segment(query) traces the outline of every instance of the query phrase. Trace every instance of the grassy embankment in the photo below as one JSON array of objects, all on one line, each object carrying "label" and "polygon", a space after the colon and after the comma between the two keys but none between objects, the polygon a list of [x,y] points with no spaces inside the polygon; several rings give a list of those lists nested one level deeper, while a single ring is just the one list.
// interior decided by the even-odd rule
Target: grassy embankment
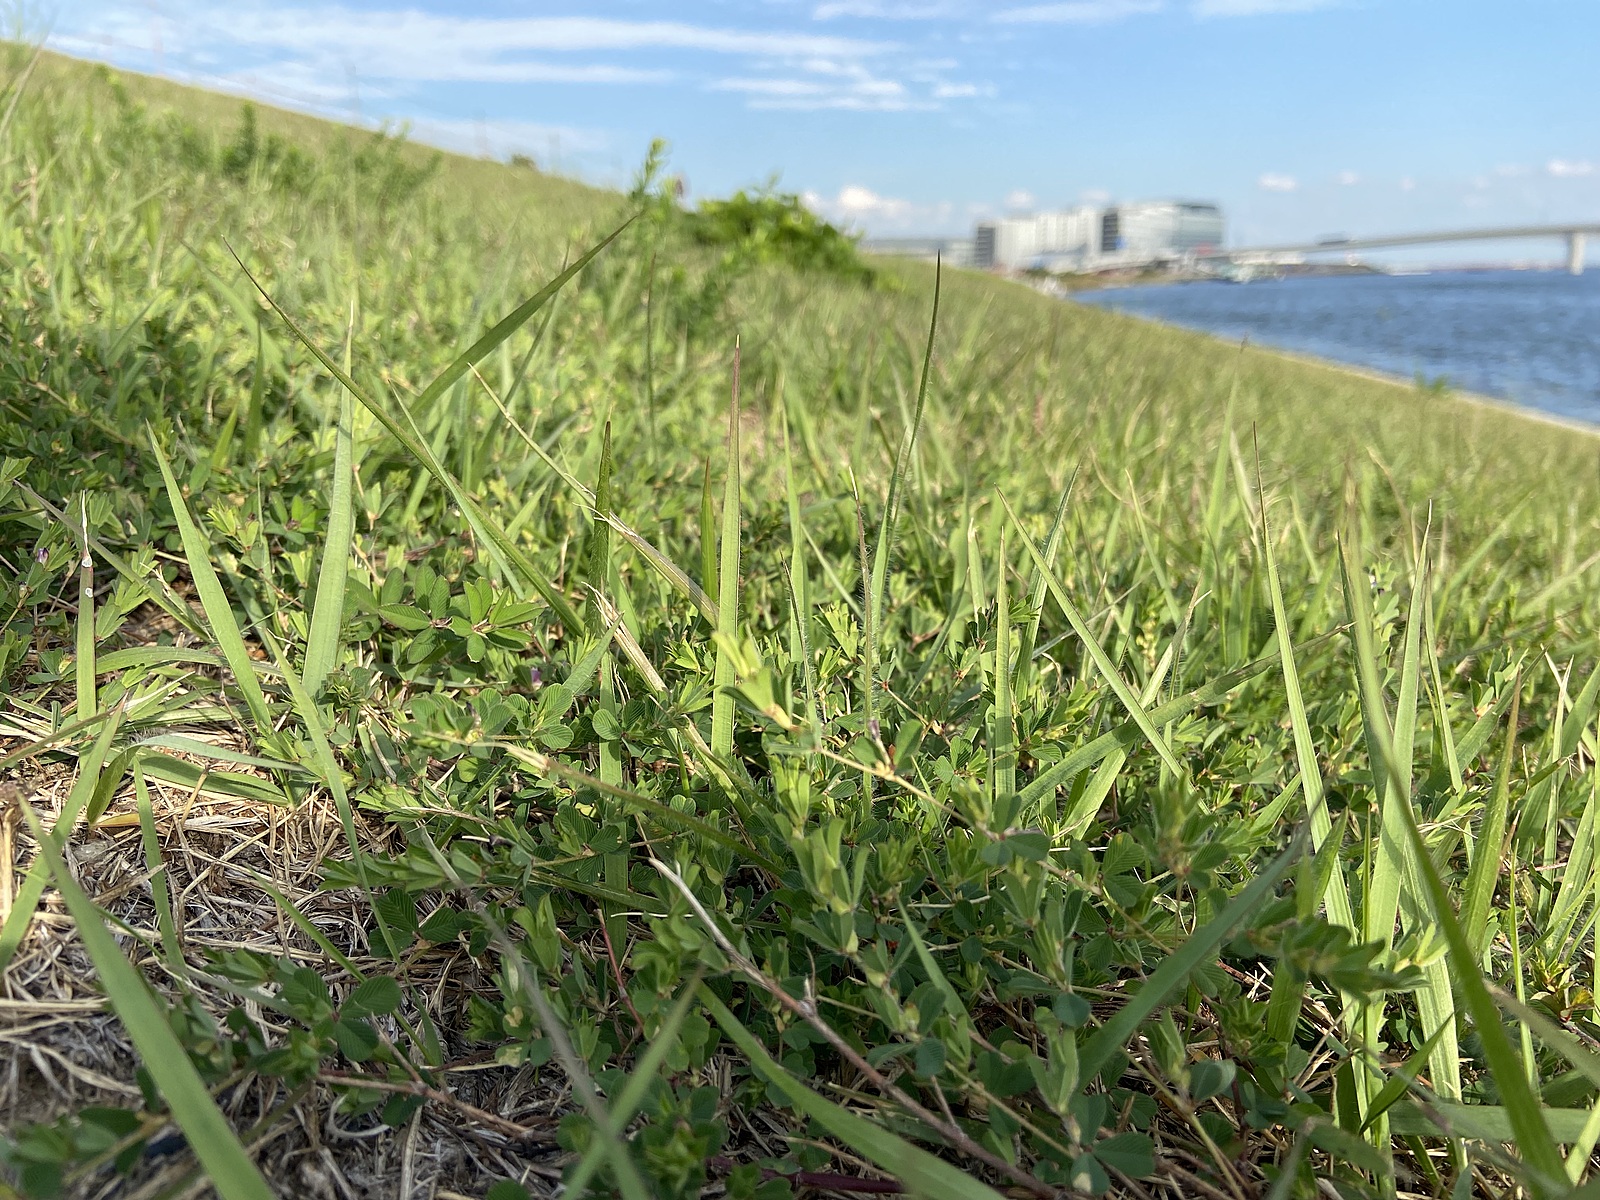
[{"label": "grassy embankment", "polygon": [[626,215],[623,199],[513,168],[444,158],[270,112],[244,137],[236,103],[136,79],[120,94],[85,68],[46,59],[0,127],[5,213],[0,229],[0,593],[6,795],[2,1119],[15,1183],[31,1194],[178,1195],[208,1171],[223,1196],[453,1193],[593,1187],[627,1196],[696,1194],[710,1181],[741,1197],[890,1176],[936,1198],[1096,1192],[1229,1198],[1378,1193],[1563,1195],[1585,1175],[1596,1138],[1595,961],[1596,442],[1508,414],[1055,303],[975,275],[945,276],[929,360],[932,272],[890,265],[872,288],[692,248],[659,201],[554,293],[539,289]]}]

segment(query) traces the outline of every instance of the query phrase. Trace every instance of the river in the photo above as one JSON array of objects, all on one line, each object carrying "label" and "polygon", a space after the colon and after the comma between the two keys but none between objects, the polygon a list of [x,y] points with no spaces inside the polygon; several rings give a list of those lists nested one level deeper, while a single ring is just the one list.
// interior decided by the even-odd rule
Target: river
[{"label": "river", "polygon": [[1209,282],[1118,288],[1076,294],[1075,300],[1206,332],[1289,350],[1496,397],[1562,417],[1600,425],[1600,270],[1576,278],[1564,272],[1504,270],[1397,275],[1295,277],[1238,284]]}]

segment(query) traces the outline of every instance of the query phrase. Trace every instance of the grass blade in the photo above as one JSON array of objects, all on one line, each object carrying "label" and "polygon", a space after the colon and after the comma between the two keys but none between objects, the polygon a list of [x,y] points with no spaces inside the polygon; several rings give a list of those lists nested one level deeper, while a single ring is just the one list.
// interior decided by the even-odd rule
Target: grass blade
[{"label": "grass blade", "polygon": [[936,264],[932,307],[915,408],[912,421],[901,442],[890,478],[884,513],[879,526],[872,562],[869,600],[872,610],[872,627],[881,630],[889,561],[893,554],[905,478],[910,469],[925,411],[927,390],[937,327],[943,264]]},{"label": "grass blade", "polygon": [[346,585],[355,522],[353,492],[353,407],[350,392],[341,390],[328,524],[311,618],[304,667],[304,681],[307,691],[314,696],[320,692],[323,682],[336,665],[340,647]]},{"label": "grass blade", "polygon": [[1005,536],[1002,528],[998,553],[996,598],[997,614],[997,631],[993,688],[994,702],[991,736],[992,797],[1000,797],[1016,792],[1016,767],[1015,728],[1011,682],[1012,629],[1009,609]]},{"label": "grass blade", "polygon": [[135,755],[131,764],[146,868],[150,873],[151,892],[163,949],[170,969],[181,970],[185,966],[171,902],[167,874],[165,870],[150,797],[139,755]]},{"label": "grass blade", "polygon": [[[121,723],[122,710],[112,710],[89,750],[80,759],[78,776],[51,830],[70,831],[91,802],[100,782],[101,773]],[[0,930],[0,974],[7,969],[24,941],[42,896],[49,873],[47,862],[42,856],[33,860]],[[0,768],[23,757],[19,752],[0,760]]]},{"label": "grass blade", "polygon": [[95,966],[106,995],[195,1154],[222,1200],[273,1200],[274,1194],[217,1106],[168,1023],[163,1007],[124,955],[103,922],[102,915],[74,879],[63,858],[63,828],[47,832],[29,804],[21,808],[40,843],[40,855],[75,922],[80,939]]},{"label": "grass blade", "polygon": [[[1016,686],[1021,687],[1031,671],[1047,590],[1047,584],[1042,571],[1035,567],[1031,574],[1028,592],[1028,606],[1029,618],[1018,639],[1017,660],[1015,675]],[[1045,563],[1053,569],[1065,534],[1068,507],[1077,475],[1076,466],[1060,495],[1050,531],[1047,537],[1044,553]]]},{"label": "grass blade", "polygon": [[[1022,789],[1020,796],[1024,808],[1038,804],[1080,772],[1096,765],[1118,750],[1133,748],[1144,735],[1141,723],[1131,720],[1068,753],[1065,757],[1042,772]],[[1200,708],[1220,703],[1234,690],[1277,665],[1276,659],[1262,659],[1215,678],[1198,688],[1148,710],[1148,719],[1157,724],[1166,724],[1177,720]]]},{"label": "grass blade", "polygon": [[1097,670],[1106,681],[1146,739],[1168,767],[1180,779],[1187,779],[1187,774],[1158,728],[1084,621],[1060,580],[1026,532],[1003,493],[1000,498],[1015,529],[1044,578],[1051,594],[1055,599]]},{"label": "grass blade", "polygon": [[781,1066],[705,983],[698,984],[698,995],[725,1034],[744,1054],[758,1076],[790,1105],[903,1184],[914,1194],[932,1200],[1000,1200],[999,1194],[985,1184],[874,1123],[870,1122],[810,1090]]},{"label": "grass blade", "polygon": [[1512,1044],[1447,891],[1433,863],[1408,799],[1400,806],[1403,830],[1415,853],[1425,887],[1439,925],[1450,949],[1449,958],[1460,990],[1481,1041],[1483,1053],[1507,1110],[1514,1142],[1533,1175],[1532,1188],[1535,1195],[1557,1195],[1565,1190],[1565,1162],[1544,1118],[1541,1101],[1527,1080],[1521,1055]]},{"label": "grass blade", "polygon": [[97,710],[96,689],[96,645],[94,591],[94,568],[88,542],[87,496],[80,496],[80,553],[76,631],[76,715],[80,718],[92,717]]},{"label": "grass blade", "polygon": [[424,413],[434,401],[466,374],[468,370],[510,337],[631,225],[637,217],[631,216],[485,333],[436,377],[417,398],[413,409]]},{"label": "grass blade", "polygon": [[[508,576],[519,577],[536,591],[566,628],[576,631],[584,624],[569,600],[551,582],[498,523],[493,520],[438,459],[419,434],[409,412],[402,409],[403,422],[362,389],[327,355],[251,276],[260,293],[303,345],[379,422],[449,494],[490,554],[500,560]],[[604,241],[576,264],[580,266],[605,244]],[[557,278],[561,283],[571,276],[574,267]]]},{"label": "grass blade", "polygon": [[[1102,760],[1088,784],[1076,798],[1062,821],[1061,830],[1067,837],[1083,837],[1114,784],[1127,758],[1128,750],[1119,744]],[[1178,646],[1173,641],[1158,663],[1141,695],[1141,703],[1148,705],[1157,700],[1177,654]],[[1130,726],[1133,732],[1130,742],[1137,737],[1137,726]]]},{"label": "grass blade", "polygon": [[1229,937],[1268,897],[1302,852],[1301,838],[1298,834],[1290,846],[1267,865],[1228,905],[1166,958],[1127,1002],[1090,1037],[1079,1053],[1080,1077],[1085,1082],[1094,1077],[1116,1053],[1124,1047],[1142,1025],[1196,969],[1212,960]]},{"label": "grass blade", "polygon": [[[1313,851],[1319,853],[1332,828],[1324,793],[1322,773],[1311,734],[1292,643],[1292,636],[1283,598],[1267,515],[1266,493],[1260,482],[1259,449],[1257,455],[1258,491],[1261,497],[1261,534],[1268,589],[1277,634],[1279,655],[1291,728],[1308,819]],[[1327,892],[1323,898],[1330,922],[1354,930],[1355,922],[1347,885],[1342,874],[1336,870],[1330,876]]]},{"label": "grass blade", "polygon": [[740,348],[736,338],[734,349],[728,440],[727,471],[724,489],[720,536],[720,557],[718,573],[718,607],[716,631],[720,636],[714,669],[712,723],[710,745],[712,756],[723,761],[731,760],[733,745],[734,699],[730,691],[736,681],[734,662],[730,647],[738,645],[739,592],[741,459],[739,421]]},{"label": "grass blade", "polygon": [[151,447],[159,465],[178,527],[186,559],[212,635],[235,678],[259,733],[272,729],[271,715],[228,598],[210,562],[210,548],[193,519],[177,482],[152,430],[147,430]]},{"label": "grass blade", "polygon": [[1520,674],[1511,686],[1511,703],[1505,743],[1488,805],[1481,820],[1466,881],[1461,914],[1465,935],[1474,955],[1473,961],[1482,963],[1488,950],[1488,921],[1493,897],[1501,872],[1509,810],[1509,782],[1514,760],[1520,711]]},{"label": "grass blade", "polygon": [[563,1183],[563,1195],[583,1196],[588,1182],[605,1162],[607,1144],[619,1140],[634,1115],[644,1102],[668,1053],[674,1048],[679,1030],[697,996],[699,980],[697,975],[686,987],[650,1040],[648,1046],[610,1106],[609,1137],[596,1138],[572,1173]]},{"label": "grass blade", "polygon": [[783,439],[786,497],[790,540],[790,559],[785,568],[790,596],[790,657],[800,668],[800,676],[805,688],[807,722],[814,735],[820,726],[809,641],[811,614],[810,583],[806,557],[806,535],[801,511],[800,494],[791,448],[788,408],[785,398],[783,409]]}]

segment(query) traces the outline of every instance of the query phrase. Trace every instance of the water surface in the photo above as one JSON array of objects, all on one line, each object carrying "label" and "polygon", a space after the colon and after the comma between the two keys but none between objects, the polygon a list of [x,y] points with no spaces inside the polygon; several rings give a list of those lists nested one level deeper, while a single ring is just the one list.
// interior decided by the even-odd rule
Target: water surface
[{"label": "water surface", "polygon": [[1208,282],[1108,289],[1076,295],[1076,300],[1220,335],[1259,343],[1431,382],[1444,378],[1453,388],[1495,396],[1560,416],[1600,425],[1600,269],[1575,278],[1561,271],[1504,271],[1385,276],[1301,277],[1236,284]]}]

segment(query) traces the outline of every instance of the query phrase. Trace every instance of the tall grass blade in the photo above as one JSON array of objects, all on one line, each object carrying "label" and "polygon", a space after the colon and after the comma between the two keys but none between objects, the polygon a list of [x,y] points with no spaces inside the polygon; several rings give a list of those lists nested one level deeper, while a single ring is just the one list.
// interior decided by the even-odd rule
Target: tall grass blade
[{"label": "tall grass blade", "polygon": [[1088,1082],[1125,1046],[1147,1019],[1199,968],[1213,960],[1230,935],[1262,905],[1302,852],[1302,837],[1298,833],[1291,845],[1263,868],[1216,916],[1195,931],[1180,947],[1171,953],[1124,1005],[1091,1036],[1079,1052],[1080,1078]]},{"label": "tall grass blade", "polygon": [[792,455],[787,403],[785,398],[783,410],[783,439],[786,497],[790,539],[790,558],[785,568],[790,598],[790,657],[800,668],[805,690],[807,722],[814,735],[820,728],[820,717],[817,710],[814,671],[810,647],[810,625],[812,610],[806,544],[806,533],[801,509],[800,492]]},{"label": "tall grass blade", "polygon": [[683,1023],[697,997],[699,981],[697,977],[688,983],[652,1037],[646,1049],[609,1107],[609,1137],[596,1138],[572,1172],[563,1182],[563,1195],[583,1196],[588,1183],[605,1163],[607,1145],[619,1142],[633,1117],[644,1103],[668,1054],[674,1049]]},{"label": "tall grass blade", "polygon": [[[1016,685],[1020,688],[1031,672],[1048,586],[1043,572],[1036,566],[1030,574],[1028,593],[1028,619],[1018,638],[1017,650]],[[1065,534],[1068,507],[1078,473],[1075,467],[1060,495],[1045,546],[1044,555],[1046,565],[1053,569]]]},{"label": "tall grass blade", "polygon": [[324,543],[311,619],[304,665],[304,683],[310,695],[318,695],[328,674],[337,666],[343,622],[345,594],[355,522],[353,490],[353,405],[350,393],[341,388],[327,534]]},{"label": "tall grass blade", "polygon": [[1003,493],[1000,498],[1020,539],[1046,580],[1048,588],[1097,670],[1105,680],[1164,764],[1180,779],[1187,779],[1187,774],[1158,728],[1089,628],[1061,582],[1025,530]]},{"label": "tall grass blade", "polygon": [[[1075,799],[1063,819],[1061,829],[1067,836],[1080,837],[1085,835],[1126,762],[1128,750],[1118,745],[1101,761],[1089,783]],[[1147,705],[1155,703],[1176,657],[1178,648],[1175,640],[1163,655],[1140,697],[1141,703]]]},{"label": "tall grass blade", "polygon": [[[495,520],[491,519],[476,499],[469,495],[421,437],[408,411],[402,409],[403,422],[367,393],[323,351],[257,282],[258,290],[302,345],[353,395],[449,494],[489,553],[507,564],[507,574],[519,577],[539,594],[565,628],[575,630],[584,627],[577,610]],[[570,271],[559,278],[570,278]]]},{"label": "tall grass blade", "polygon": [[1501,873],[1509,811],[1509,786],[1514,760],[1520,711],[1521,678],[1519,674],[1511,686],[1511,702],[1504,747],[1496,773],[1489,801],[1480,823],[1466,880],[1461,915],[1465,936],[1473,952],[1473,962],[1482,963],[1489,950],[1488,928],[1491,905]]},{"label": "tall grass blade", "polygon": [[[1273,541],[1267,513],[1266,493],[1260,482],[1259,450],[1257,460],[1258,491],[1261,495],[1261,537],[1268,589],[1277,635],[1278,649],[1291,728],[1314,853],[1319,851],[1333,828],[1325,798],[1321,766],[1318,760],[1300,682],[1273,546]],[[1323,897],[1330,923],[1354,930],[1355,920],[1347,885],[1341,872],[1335,871],[1330,875],[1327,893]]]},{"label": "tall grass blade", "polygon": [[902,439],[890,477],[884,512],[878,531],[872,562],[870,587],[867,599],[871,609],[871,627],[881,630],[889,564],[893,553],[906,477],[912,468],[918,438],[924,417],[933,350],[936,337],[943,265],[936,262],[932,306],[915,408],[912,420]]},{"label": "tall grass blade", "polygon": [[699,997],[728,1038],[740,1049],[761,1079],[787,1103],[900,1182],[915,1195],[934,1200],[999,1200],[999,1194],[987,1185],[875,1123],[861,1117],[812,1091],[781,1066],[705,983],[698,985]]},{"label": "tall grass blade", "polygon": [[739,644],[739,580],[741,515],[741,468],[739,396],[740,376],[740,346],[735,339],[729,421],[727,466],[721,521],[718,578],[718,610],[716,630],[720,635],[714,671],[711,752],[718,760],[731,761],[733,745],[734,699],[729,690],[736,683],[735,666],[730,647]]},{"label": "tall grass blade", "polygon": [[310,763],[334,799],[335,807],[367,906],[373,913],[389,957],[398,958],[404,947],[392,931],[367,879],[365,860],[354,822],[354,814],[341,770],[333,754],[322,715],[311,694],[271,635],[263,631],[263,639],[274,658],[289,690],[295,710],[304,726],[310,742]]},{"label": "tall grass blade", "polygon": [[151,894],[163,950],[166,955],[169,968],[175,971],[181,970],[185,965],[170,896],[170,891],[148,788],[139,755],[134,755],[132,762],[132,771],[146,868],[150,875]]},{"label": "tall grass blade", "polygon": [[40,843],[40,854],[75,923],[79,938],[94,964],[108,998],[187,1141],[222,1200],[273,1200],[274,1194],[216,1104],[167,1021],[165,1006],[156,1000],[106,928],[101,913],[76,882],[63,857],[63,828],[47,832],[30,805],[23,805],[23,812]]},{"label": "tall grass blade", "polygon": [[[1410,803],[1422,668],[1420,649],[1421,635],[1425,625],[1425,600],[1429,593],[1428,543],[1426,530],[1413,583],[1402,655],[1401,679],[1394,726],[1394,763],[1405,784],[1397,790]],[[1434,1090],[1446,1100],[1458,1100],[1462,1091],[1454,1009],[1448,965],[1440,958],[1423,965],[1424,984],[1415,994],[1424,1035],[1431,1039],[1436,1033],[1441,1035],[1431,1055],[1430,1072]],[[1428,928],[1427,901],[1417,865],[1406,842],[1403,865],[1402,916],[1404,927],[1413,934]]]},{"label": "tall grass blade", "polygon": [[1565,1162],[1544,1118],[1542,1102],[1528,1082],[1520,1054],[1511,1042],[1445,886],[1432,861],[1408,799],[1401,807],[1402,827],[1414,851],[1435,916],[1449,946],[1449,957],[1459,988],[1480,1039],[1484,1056],[1507,1111],[1516,1146],[1533,1177],[1529,1181],[1535,1196],[1555,1196],[1565,1191]]},{"label": "tall grass blade", "polygon": [[80,552],[76,623],[76,714],[80,719],[91,717],[97,712],[96,674],[96,643],[93,560],[89,550],[88,531],[87,496],[80,496]]},{"label": "tall grass blade", "polygon": [[178,527],[186,561],[213,638],[235,678],[259,733],[266,733],[273,727],[270,711],[227,595],[210,562],[210,547],[191,516],[181,490],[152,430],[148,430],[149,442],[161,472]]},{"label": "tall grass blade", "polygon": [[1015,727],[1011,681],[1012,626],[1008,600],[1005,536],[1002,528],[998,552],[996,595],[997,617],[997,632],[993,686],[994,702],[991,739],[991,760],[993,779],[992,795],[997,798],[1010,795],[1016,791],[1016,772]]},{"label": "tall grass blade", "polygon": [[631,216],[493,326],[433,379],[418,397],[413,406],[415,412],[424,412],[471,368],[508,339],[632,224],[636,217]]},{"label": "tall grass blade", "polygon": [[[94,742],[80,759],[78,774],[51,830],[70,831],[90,804],[99,785],[103,768],[122,720],[122,709],[114,709],[104,722]],[[8,968],[25,939],[44,891],[49,872],[47,860],[41,855],[33,860],[0,930],[0,975]],[[15,753],[0,761],[0,768],[22,758]]]}]

